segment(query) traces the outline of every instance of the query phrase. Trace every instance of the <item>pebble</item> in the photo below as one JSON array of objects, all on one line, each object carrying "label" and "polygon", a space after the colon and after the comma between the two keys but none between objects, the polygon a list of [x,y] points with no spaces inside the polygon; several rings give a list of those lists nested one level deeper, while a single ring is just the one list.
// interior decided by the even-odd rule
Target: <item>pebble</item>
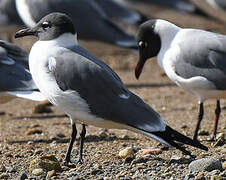
[{"label": "pebble", "polygon": [[199,172],[197,176],[195,176],[195,180],[206,180],[206,179],[203,172]]},{"label": "pebble", "polygon": [[14,169],[15,168],[5,166],[7,172],[12,173],[17,171]]},{"label": "pebble", "polygon": [[33,114],[50,113],[52,113],[53,112],[51,108],[44,104],[39,104],[35,106],[32,111]]},{"label": "pebble", "polygon": [[52,171],[48,171],[46,179],[50,179],[52,177],[56,175],[56,173],[53,169]]},{"label": "pebble", "polygon": [[0,165],[0,172],[6,172],[6,167],[4,165]]},{"label": "pebble", "polygon": [[0,179],[8,179],[9,175],[7,173],[4,173],[0,174]]},{"label": "pebble", "polygon": [[24,172],[20,173],[20,174],[17,178],[17,180],[23,180],[28,179],[28,177],[26,173]]},{"label": "pebble", "polygon": [[226,161],[222,163],[222,168],[226,170]]},{"label": "pebble", "polygon": [[199,133],[200,136],[208,136],[209,134],[209,132],[205,130],[201,130]]},{"label": "pebble", "polygon": [[34,169],[32,170],[32,174],[36,176],[41,176],[39,175],[43,174],[44,170],[43,172],[43,169],[39,168],[38,169]]},{"label": "pebble", "polygon": [[39,129],[31,129],[27,131],[26,131],[25,135],[30,135],[37,134],[41,134],[43,131]]},{"label": "pebble", "polygon": [[35,169],[39,169],[39,168],[43,169],[47,171],[56,170],[54,171],[58,172],[62,171],[61,165],[60,164],[56,157],[53,155],[43,155],[45,156],[39,157],[31,161],[29,168],[29,172],[31,172]]},{"label": "pebble", "polygon": [[134,158],[134,153],[135,155],[133,148],[132,147],[128,147],[124,149],[119,152],[119,157],[123,159],[130,158]]},{"label": "pebble", "polygon": [[163,151],[159,148],[148,148],[146,149],[142,149],[137,152],[143,155],[151,154],[152,155],[157,155],[162,153]]},{"label": "pebble", "polygon": [[220,174],[220,170],[214,170],[208,173],[209,176],[219,175]]},{"label": "pebble", "polygon": [[176,163],[183,164],[187,164],[191,162],[191,158],[186,158],[175,155],[173,155],[170,159],[170,163]]},{"label": "pebble", "polygon": [[189,164],[189,170],[193,172],[209,171],[208,172],[215,170],[215,169],[222,170],[222,165],[220,161],[216,159],[212,158],[204,158],[200,159],[193,161]]},{"label": "pebble", "polygon": [[214,147],[221,146],[223,146],[226,142],[225,138],[225,134],[223,133],[219,133],[217,137],[216,144],[215,142]]}]

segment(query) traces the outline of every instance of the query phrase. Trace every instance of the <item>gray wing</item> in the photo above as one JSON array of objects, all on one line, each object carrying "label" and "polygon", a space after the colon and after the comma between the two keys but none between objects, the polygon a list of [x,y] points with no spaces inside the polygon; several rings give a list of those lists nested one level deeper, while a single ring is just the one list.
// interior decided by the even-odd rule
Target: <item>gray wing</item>
[{"label": "gray wing", "polygon": [[76,30],[78,34],[78,38],[90,40],[96,40],[118,45],[124,47],[132,48],[137,49],[135,37],[131,35],[121,28],[109,20],[105,13],[94,1],[90,0],[66,0],[68,1],[62,0],[27,0],[26,4],[27,3],[30,7],[33,19],[37,22],[43,17],[48,14],[54,12],[60,12],[65,13],[71,17]]},{"label": "gray wing", "polygon": [[[90,109],[91,113],[101,118],[128,125],[132,127],[137,128],[144,131],[162,131],[166,128],[164,122],[158,114],[150,107],[146,104],[138,97],[129,91],[124,85],[121,81],[119,77],[105,64],[94,57],[90,55],[82,48],[78,48],[76,53],[71,51],[67,51],[58,55],[56,59],[56,65],[53,71],[56,81],[59,87],[64,91],[68,90],[72,90],[77,91],[82,98],[87,102]],[[82,54],[86,54],[85,58]]]},{"label": "gray wing", "polygon": [[135,25],[141,24],[145,19],[147,20],[147,18],[144,17],[136,12],[129,9],[124,6],[113,0],[95,0],[95,1],[103,10],[109,18],[117,19],[122,21],[126,23],[129,23]]},{"label": "gray wing", "polygon": [[37,90],[37,88],[33,81],[30,73],[28,69],[28,57],[27,53],[17,46],[10,43],[4,41],[0,41],[0,91],[20,91],[33,90]]},{"label": "gray wing", "polygon": [[177,57],[177,62],[175,63],[175,67],[176,73],[186,79],[191,78],[197,76],[201,76],[206,78],[215,85],[216,89],[221,90],[226,90],[226,83],[222,83],[226,81],[226,36],[221,35],[204,31],[195,31],[187,34],[186,39],[180,44],[180,48],[181,52]]}]

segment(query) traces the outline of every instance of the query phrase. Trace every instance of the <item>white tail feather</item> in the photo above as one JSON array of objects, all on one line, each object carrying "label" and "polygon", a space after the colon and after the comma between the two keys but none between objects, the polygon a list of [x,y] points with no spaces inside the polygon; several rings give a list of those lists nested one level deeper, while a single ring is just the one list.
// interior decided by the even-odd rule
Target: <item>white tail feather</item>
[{"label": "white tail feather", "polygon": [[9,92],[9,91],[5,93],[7,93],[11,95],[16,96],[18,97],[27,99],[37,101],[43,101],[47,99],[44,97],[44,95],[37,91],[15,91]]}]

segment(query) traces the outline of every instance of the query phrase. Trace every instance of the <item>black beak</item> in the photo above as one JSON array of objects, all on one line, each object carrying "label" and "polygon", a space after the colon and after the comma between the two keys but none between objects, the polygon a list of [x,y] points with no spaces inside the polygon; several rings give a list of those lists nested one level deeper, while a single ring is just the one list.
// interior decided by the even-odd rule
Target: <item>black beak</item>
[{"label": "black beak", "polygon": [[29,28],[25,29],[23,29],[17,32],[16,33],[14,37],[16,38],[25,37],[23,36],[28,36],[32,35],[33,36],[37,36],[37,31],[35,31]]},{"label": "black beak", "polygon": [[144,65],[146,61],[146,59],[145,59],[140,56],[139,59],[139,60],[136,66],[135,71],[135,75],[138,80],[139,78],[139,77],[142,71]]}]

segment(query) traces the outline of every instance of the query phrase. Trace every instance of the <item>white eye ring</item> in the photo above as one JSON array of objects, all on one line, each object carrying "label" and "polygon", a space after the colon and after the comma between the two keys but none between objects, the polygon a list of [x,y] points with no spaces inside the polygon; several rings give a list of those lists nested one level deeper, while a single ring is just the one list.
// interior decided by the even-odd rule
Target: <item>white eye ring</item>
[{"label": "white eye ring", "polygon": [[42,28],[45,30],[51,27],[50,23],[46,21],[42,23]]},{"label": "white eye ring", "polygon": [[147,42],[141,41],[138,43],[139,47],[147,47],[148,46]]}]

